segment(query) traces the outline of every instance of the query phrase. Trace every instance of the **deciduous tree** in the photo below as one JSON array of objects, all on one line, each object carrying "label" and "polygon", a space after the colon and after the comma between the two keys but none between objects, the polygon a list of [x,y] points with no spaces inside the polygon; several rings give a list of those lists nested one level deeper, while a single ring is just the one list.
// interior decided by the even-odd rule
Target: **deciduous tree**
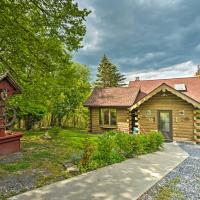
[{"label": "deciduous tree", "polygon": [[[49,111],[53,112],[52,105],[56,106],[56,102],[60,102],[60,98],[64,95],[64,99],[62,107],[70,109],[67,103],[72,101],[73,109],[78,106],[74,96],[80,96],[81,91],[81,87],[76,87],[76,92],[74,85],[79,82],[77,74],[80,70],[79,67],[74,67],[73,65],[71,53],[81,47],[81,42],[85,34],[86,30],[85,22],[86,18],[90,12],[86,9],[79,9],[78,4],[71,0],[0,0],[0,7],[0,73],[9,70],[23,88],[23,93],[13,98],[10,102],[11,105],[18,109],[19,118],[23,118],[26,123],[26,128],[30,129],[38,121]],[[79,100],[80,102],[84,101],[83,96],[87,94],[83,92]],[[88,78],[85,83],[88,84]]]}]

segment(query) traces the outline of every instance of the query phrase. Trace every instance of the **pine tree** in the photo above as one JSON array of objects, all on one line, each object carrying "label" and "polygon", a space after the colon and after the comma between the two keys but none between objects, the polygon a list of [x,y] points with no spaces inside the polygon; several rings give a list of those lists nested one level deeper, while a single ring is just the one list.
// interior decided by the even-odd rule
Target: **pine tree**
[{"label": "pine tree", "polygon": [[98,68],[97,77],[95,84],[95,86],[101,88],[111,87],[115,87],[124,86],[125,85],[124,80],[126,79],[125,76],[120,73],[119,70],[116,65],[112,64],[111,62],[105,54],[104,55],[101,60]]}]

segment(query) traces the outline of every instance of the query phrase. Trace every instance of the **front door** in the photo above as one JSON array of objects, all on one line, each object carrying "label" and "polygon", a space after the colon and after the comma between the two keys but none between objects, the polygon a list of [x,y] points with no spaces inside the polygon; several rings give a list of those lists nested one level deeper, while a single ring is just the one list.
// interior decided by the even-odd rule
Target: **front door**
[{"label": "front door", "polygon": [[171,141],[173,140],[172,133],[172,111],[163,110],[159,110],[161,111],[158,111],[158,128],[161,133],[162,131],[162,133],[167,141]]}]

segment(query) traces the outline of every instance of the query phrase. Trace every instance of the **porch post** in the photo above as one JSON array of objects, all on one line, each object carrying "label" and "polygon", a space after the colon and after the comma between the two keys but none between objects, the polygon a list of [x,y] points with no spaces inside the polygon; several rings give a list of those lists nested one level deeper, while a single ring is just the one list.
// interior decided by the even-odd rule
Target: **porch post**
[{"label": "porch post", "polygon": [[200,110],[195,110],[194,113],[194,139],[196,143],[200,143]]}]

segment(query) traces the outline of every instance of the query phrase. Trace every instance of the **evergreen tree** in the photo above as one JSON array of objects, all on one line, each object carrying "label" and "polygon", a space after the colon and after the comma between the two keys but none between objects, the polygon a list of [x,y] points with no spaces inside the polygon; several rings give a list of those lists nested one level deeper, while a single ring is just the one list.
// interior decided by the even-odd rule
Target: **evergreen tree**
[{"label": "evergreen tree", "polygon": [[125,85],[124,80],[126,79],[125,76],[120,73],[119,70],[116,65],[112,64],[111,62],[105,54],[104,55],[101,60],[98,69],[97,78],[95,84],[95,86],[101,88],[111,87],[115,87],[124,86]]}]

